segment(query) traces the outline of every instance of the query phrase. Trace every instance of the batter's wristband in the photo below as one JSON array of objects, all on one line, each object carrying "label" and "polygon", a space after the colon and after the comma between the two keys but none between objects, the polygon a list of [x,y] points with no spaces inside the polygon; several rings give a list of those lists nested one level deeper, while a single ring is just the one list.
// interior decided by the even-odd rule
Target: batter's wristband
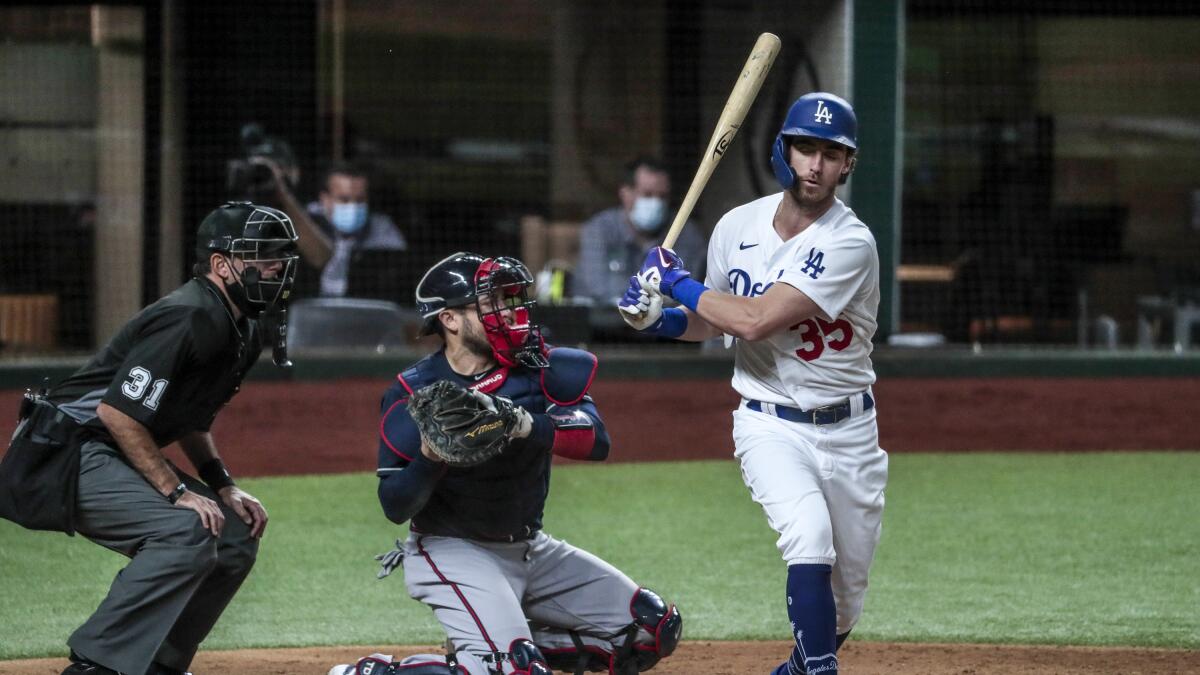
[{"label": "batter's wristband", "polygon": [[688,325],[688,319],[686,314],[682,309],[676,308],[664,308],[659,325],[653,332],[657,335],[670,338],[677,338],[681,336],[686,332]]},{"label": "batter's wristband", "polygon": [[235,485],[235,484],[221,458],[213,458],[206,462],[197,469],[199,476],[204,483],[214,490],[218,490]]},{"label": "batter's wristband", "polygon": [[709,289],[701,283],[691,278],[685,278],[675,283],[671,290],[671,295],[680,303],[692,311],[696,312],[699,299],[701,295]]}]

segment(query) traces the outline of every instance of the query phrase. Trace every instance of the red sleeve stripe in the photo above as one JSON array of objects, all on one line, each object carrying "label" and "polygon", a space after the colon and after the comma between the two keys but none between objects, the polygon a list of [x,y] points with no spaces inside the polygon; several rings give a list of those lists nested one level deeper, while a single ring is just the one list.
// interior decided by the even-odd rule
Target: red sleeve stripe
[{"label": "red sleeve stripe", "polygon": [[404,378],[402,373],[398,373],[396,377],[399,382],[411,396],[413,392],[412,388],[408,384]]},{"label": "red sleeve stripe", "polygon": [[490,651],[495,652],[499,651],[483,624],[479,617],[460,589],[458,584],[447,579],[434,563],[431,556],[424,548],[420,538],[418,538],[417,543],[418,549],[421,554],[442,583],[451,587],[457,595],[465,608],[471,616],[479,629],[482,636],[488,644]]},{"label": "red sleeve stripe", "polygon": [[[409,398],[404,398],[396,401],[388,409],[381,418],[379,429],[380,438],[387,447],[394,453],[407,461],[411,462],[412,458],[397,449],[389,440],[385,432],[385,426],[387,418],[392,412],[396,406],[407,402]],[[402,378],[399,380],[404,383]]]},{"label": "red sleeve stripe", "polygon": [[553,453],[559,456],[571,459],[584,460],[590,456],[595,444],[595,429],[590,427],[585,429],[556,429],[552,449]]}]

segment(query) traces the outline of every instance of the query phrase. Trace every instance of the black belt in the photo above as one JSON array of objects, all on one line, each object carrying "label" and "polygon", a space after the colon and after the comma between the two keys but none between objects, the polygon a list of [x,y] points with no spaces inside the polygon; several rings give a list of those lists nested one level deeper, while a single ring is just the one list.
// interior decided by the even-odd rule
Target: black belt
[{"label": "black belt", "polygon": [[[834,424],[851,416],[851,404],[849,399],[844,402],[807,411],[796,408],[775,404],[773,414],[770,410],[770,404],[765,404],[756,400],[748,400],[746,406],[750,410],[771,414],[782,419],[793,422],[820,425]],[[861,393],[864,412],[874,407],[874,402],[869,392]]]}]

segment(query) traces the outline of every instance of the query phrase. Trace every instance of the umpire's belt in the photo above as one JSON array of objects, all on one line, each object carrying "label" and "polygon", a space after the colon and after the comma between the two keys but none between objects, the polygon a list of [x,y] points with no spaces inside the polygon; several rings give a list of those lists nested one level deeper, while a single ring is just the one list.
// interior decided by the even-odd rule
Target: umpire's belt
[{"label": "umpire's belt", "polygon": [[[747,400],[746,407],[751,410],[768,414],[793,422],[820,425],[827,425],[839,422],[852,416],[852,402],[850,398],[842,402],[806,411],[801,409],[775,404],[766,403],[755,400]],[[869,392],[863,392],[850,397],[856,398],[861,396],[863,412],[874,408],[874,402]]]}]

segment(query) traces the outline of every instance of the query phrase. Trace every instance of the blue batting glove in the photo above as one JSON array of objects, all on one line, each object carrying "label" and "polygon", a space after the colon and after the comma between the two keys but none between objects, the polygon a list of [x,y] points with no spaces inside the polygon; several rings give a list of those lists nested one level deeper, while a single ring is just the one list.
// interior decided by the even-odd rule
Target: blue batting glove
[{"label": "blue batting glove", "polygon": [[663,313],[661,294],[644,289],[637,275],[630,277],[630,284],[625,294],[618,303],[618,308],[624,321],[633,328],[641,332],[655,332],[660,326]]},{"label": "blue batting glove", "polygon": [[648,252],[638,276],[647,282],[656,290],[664,295],[674,298],[673,291],[676,284],[682,280],[690,278],[690,273],[685,269],[682,259],[671,249],[658,246],[653,248]]}]

